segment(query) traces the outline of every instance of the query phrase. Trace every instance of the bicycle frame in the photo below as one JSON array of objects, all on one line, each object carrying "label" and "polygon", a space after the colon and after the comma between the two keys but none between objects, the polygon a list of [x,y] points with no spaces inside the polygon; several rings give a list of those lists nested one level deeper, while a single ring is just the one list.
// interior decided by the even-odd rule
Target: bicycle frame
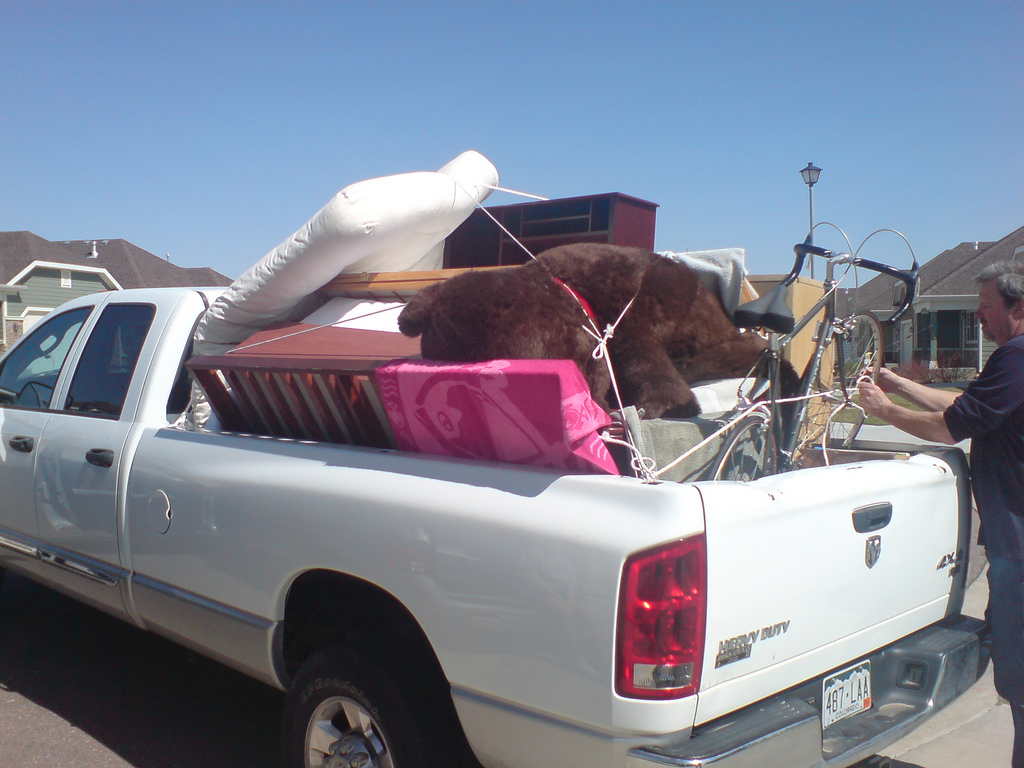
[{"label": "bicycle frame", "polygon": [[[803,242],[794,247],[797,257],[794,267],[779,286],[786,287],[794,283],[802,270],[806,255],[817,255],[826,258],[826,273],[823,282],[824,294],[795,324],[792,330],[784,335],[769,331],[767,356],[768,360],[769,454],[765,459],[767,473],[792,469],[793,457],[799,440],[801,427],[806,417],[812,388],[826,350],[831,342],[837,323],[835,265],[844,264],[865,268],[903,280],[908,286],[903,305],[886,320],[886,324],[893,325],[908,311],[913,302],[919,266],[915,256],[912,268],[907,272],[888,265],[845,254],[838,254]],[[788,413],[779,398],[781,351],[823,311],[824,313],[816,334],[814,348],[801,376],[796,399]],[[838,344],[835,353],[839,371],[843,370],[842,345]]]}]

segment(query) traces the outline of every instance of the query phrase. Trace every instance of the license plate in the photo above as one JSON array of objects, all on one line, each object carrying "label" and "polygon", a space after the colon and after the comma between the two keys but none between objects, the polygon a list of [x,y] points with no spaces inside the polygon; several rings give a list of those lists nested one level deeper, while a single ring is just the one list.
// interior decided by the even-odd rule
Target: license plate
[{"label": "license plate", "polygon": [[822,685],[822,725],[826,728],[833,723],[871,708],[871,681],[870,662],[868,661],[848,668],[825,679]]}]

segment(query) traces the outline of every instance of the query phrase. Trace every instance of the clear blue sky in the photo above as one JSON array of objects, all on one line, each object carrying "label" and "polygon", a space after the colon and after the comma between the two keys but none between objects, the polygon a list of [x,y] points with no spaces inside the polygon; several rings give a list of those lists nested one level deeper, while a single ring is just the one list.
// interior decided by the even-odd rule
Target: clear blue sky
[{"label": "clear blue sky", "polygon": [[[996,240],[1024,224],[1024,6],[1017,0],[1002,2],[485,2],[65,2],[0,0],[0,230],[30,230],[49,240],[123,238],[184,266],[210,266],[234,278],[304,223],[340,188],[364,178],[415,170],[434,170],[465,149],[477,149],[497,164],[503,185],[551,197],[618,191],[659,203],[657,249],[744,247],[753,273],[784,272],[808,225],[808,195],[797,171],[811,161],[824,169],[814,193],[816,219],[835,222],[857,243],[876,228],[892,227],[905,233],[922,261],[964,240]],[[899,263],[909,256],[896,239],[874,239],[862,254]],[[820,230],[818,242],[838,247],[838,238]],[[489,204],[518,201],[496,193]]]}]

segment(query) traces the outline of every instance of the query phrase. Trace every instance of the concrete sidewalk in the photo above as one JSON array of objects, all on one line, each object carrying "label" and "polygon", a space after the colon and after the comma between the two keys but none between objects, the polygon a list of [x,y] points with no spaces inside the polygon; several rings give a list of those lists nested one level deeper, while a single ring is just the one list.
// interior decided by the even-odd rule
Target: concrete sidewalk
[{"label": "concrete sidewalk", "polygon": [[[864,424],[857,433],[856,439],[861,440],[928,445],[935,444],[912,436],[891,425],[878,425]],[[955,444],[969,454],[970,450],[970,440],[965,440]]]},{"label": "concrete sidewalk", "polygon": [[[880,753],[892,758],[891,768],[1010,768],[1013,733],[1010,709],[994,690],[991,663],[985,674],[973,688],[907,737],[884,750]],[[983,617],[989,595],[986,574],[982,573],[967,590],[963,613],[976,617]]]}]

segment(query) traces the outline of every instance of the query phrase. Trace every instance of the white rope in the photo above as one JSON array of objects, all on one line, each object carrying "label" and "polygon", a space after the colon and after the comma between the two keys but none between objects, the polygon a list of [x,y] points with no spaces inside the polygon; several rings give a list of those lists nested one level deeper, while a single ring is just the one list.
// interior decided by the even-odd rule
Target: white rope
[{"label": "white rope", "polygon": [[[617,406],[620,412],[624,409],[624,406],[608,347],[608,343],[613,337],[618,325],[635,301],[639,293],[639,289],[629,301],[614,322],[606,326],[604,332],[600,333],[593,318],[573,291],[569,291],[580,306],[587,318],[587,324],[580,325],[584,331],[594,339],[596,343],[591,355],[594,360],[604,360],[609,375]],[[653,458],[645,456],[635,444],[628,426],[623,422],[627,442],[607,438],[619,444],[627,445],[632,455],[631,466],[644,483],[654,482],[657,478],[653,471],[657,464]]]},{"label": "white rope", "polygon": [[[633,296],[620,313],[614,323],[607,325],[603,333],[599,333],[594,320],[587,313],[587,321],[590,327],[582,325],[583,330],[597,342],[591,356],[595,360],[604,360],[609,374],[617,405],[620,410],[624,407],[608,348],[608,343],[614,335],[616,328],[633,304],[639,292],[639,288],[637,293]],[[581,302],[580,307],[586,311]],[[576,303],[580,303],[578,297]]]},{"label": "white rope", "polygon": [[[621,440],[602,433],[602,440],[607,443],[623,446],[631,452],[630,466],[643,483],[652,483],[656,481],[657,477],[654,471],[657,465],[654,459],[646,456],[629,440]],[[628,439],[629,431],[626,427],[626,434]]]},{"label": "white rope", "polygon": [[481,184],[480,186],[496,191],[503,192],[523,197],[540,201],[549,201],[550,198],[545,197],[494,185]]},{"label": "white rope", "polygon": [[[481,202],[477,202],[476,206],[496,224],[502,232],[524,251],[530,258],[536,260],[536,256],[497,219]],[[526,197],[544,201],[549,199],[522,192],[518,192],[490,185],[480,185],[488,188],[508,192]],[[471,197],[474,197],[467,188],[460,182],[456,179],[454,179],[455,184],[464,192]]]}]

